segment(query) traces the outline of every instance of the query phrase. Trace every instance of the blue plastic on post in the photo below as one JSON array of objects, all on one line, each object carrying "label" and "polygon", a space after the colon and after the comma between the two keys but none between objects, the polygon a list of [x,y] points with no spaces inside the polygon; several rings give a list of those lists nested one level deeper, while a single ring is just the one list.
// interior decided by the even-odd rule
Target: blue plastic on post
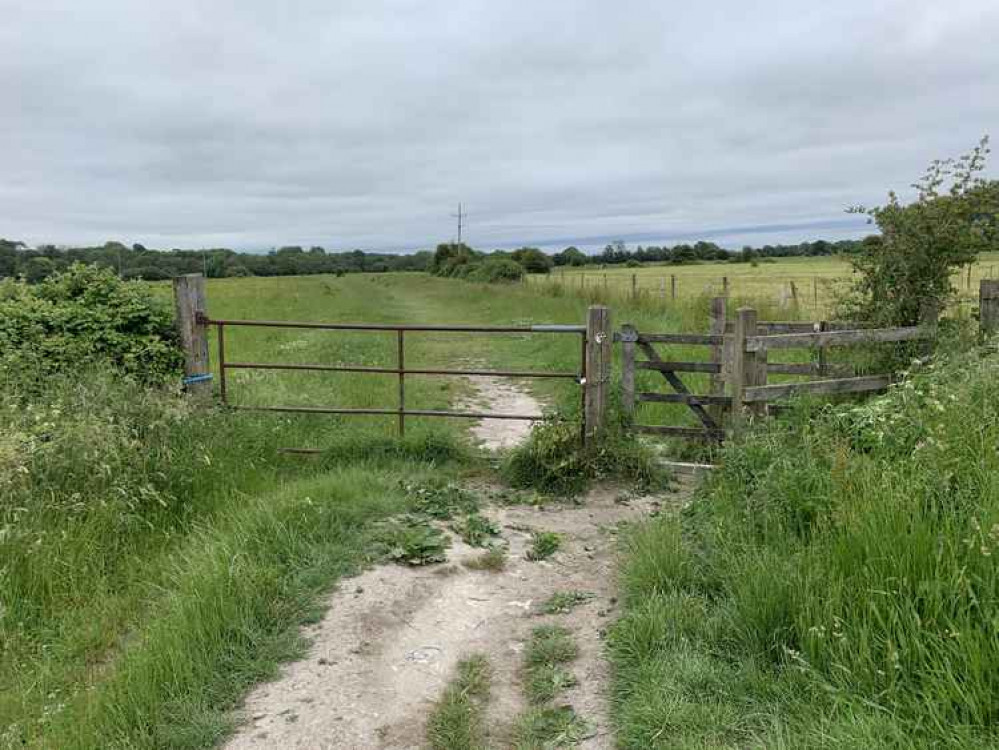
[{"label": "blue plastic on post", "polygon": [[183,385],[188,385],[206,381],[213,379],[213,373],[205,373],[207,374],[202,374],[187,376],[182,379]]}]

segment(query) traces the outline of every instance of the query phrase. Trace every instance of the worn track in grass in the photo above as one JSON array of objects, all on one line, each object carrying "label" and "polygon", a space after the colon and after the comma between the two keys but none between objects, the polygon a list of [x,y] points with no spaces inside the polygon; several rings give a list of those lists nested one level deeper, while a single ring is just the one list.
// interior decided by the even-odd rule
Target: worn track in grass
[{"label": "worn track in grass", "polygon": [[[482,552],[454,539],[447,564],[418,568],[381,566],[344,581],[329,601],[329,610],[321,622],[304,630],[311,644],[305,659],[285,666],[278,680],[256,688],[244,704],[242,726],[226,747],[231,750],[350,748],[396,750],[424,747],[425,721],[461,658],[473,653],[486,654],[494,669],[493,692],[488,711],[489,736],[494,748],[508,747],[511,727],[524,706],[519,670],[522,651],[533,626],[554,621],[569,628],[582,653],[572,668],[580,682],[564,697],[594,729],[580,748],[612,748],[607,706],[608,671],[602,652],[602,633],[615,612],[615,543],[618,524],[647,516],[663,503],[678,503],[681,496],[630,498],[611,486],[589,492],[581,503],[542,508],[518,506],[488,507],[484,513],[500,524],[504,540],[509,544],[507,567],[501,572],[471,571],[461,564]],[[534,529],[562,533],[563,547],[550,559],[533,563],[524,557]],[[587,591],[595,597],[564,615],[539,615],[542,603],[554,593],[569,590]],[[477,397],[490,403],[510,396],[511,384],[480,384]],[[490,445],[481,423],[475,436]],[[532,398],[521,391],[517,399]]]}]

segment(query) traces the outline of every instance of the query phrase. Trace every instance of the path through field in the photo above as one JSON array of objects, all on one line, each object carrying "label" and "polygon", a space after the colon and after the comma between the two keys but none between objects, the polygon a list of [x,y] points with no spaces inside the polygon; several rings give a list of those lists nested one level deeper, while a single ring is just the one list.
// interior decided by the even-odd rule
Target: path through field
[{"label": "path through field", "polygon": [[[579,747],[595,749],[613,747],[607,720],[607,667],[602,655],[602,635],[615,613],[614,561],[617,525],[657,511],[660,499],[632,497],[607,486],[590,492],[580,504],[549,507],[490,507],[483,512],[499,524],[509,549],[506,569],[496,572],[469,570],[462,563],[482,553],[455,537],[446,564],[419,568],[380,566],[343,582],[330,598],[327,616],[304,633],[312,644],[305,659],[285,666],[278,680],[258,687],[245,701],[245,723],[227,746],[228,750],[370,748],[397,750],[425,747],[425,721],[461,658],[477,652],[487,656],[495,673],[489,712],[490,741],[495,748],[508,747],[510,726],[525,707],[519,676],[521,653],[533,627],[558,622],[572,632],[581,652],[572,668],[580,683],[563,697],[593,729]],[[476,401],[497,410],[508,410],[512,398],[518,408],[541,409],[532,396],[509,382],[479,383]],[[489,447],[506,445],[526,435],[524,423],[490,420],[476,426],[476,437]],[[550,559],[533,563],[525,558],[532,529],[563,533],[565,546]],[[564,615],[540,615],[539,605],[556,591],[588,591],[594,598]]]}]

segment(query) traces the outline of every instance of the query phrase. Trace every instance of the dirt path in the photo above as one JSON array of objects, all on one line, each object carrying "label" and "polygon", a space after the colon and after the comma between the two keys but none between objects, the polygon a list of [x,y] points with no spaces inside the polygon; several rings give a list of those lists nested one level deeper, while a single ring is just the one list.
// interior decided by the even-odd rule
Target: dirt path
[{"label": "dirt path", "polygon": [[[470,381],[473,391],[471,395],[461,400],[458,405],[458,409],[479,410],[486,410],[497,413],[523,415],[540,415],[544,409],[533,395],[508,380],[496,377],[478,377]],[[491,451],[508,449],[519,444],[529,435],[532,425],[530,421],[501,419],[484,419],[474,424],[470,429],[472,436],[484,448]]]},{"label": "dirt path", "polygon": [[[546,507],[487,507],[484,513],[498,522],[509,548],[507,567],[502,572],[470,571],[461,563],[482,552],[454,539],[447,564],[420,568],[381,566],[346,581],[331,596],[326,617],[304,631],[312,644],[305,659],[285,666],[278,679],[255,689],[244,704],[245,723],[226,746],[229,750],[296,749],[352,749],[406,750],[424,747],[425,720],[460,658],[473,653],[486,654],[495,673],[488,718],[494,748],[508,747],[508,730],[524,706],[519,678],[520,656],[532,627],[553,621],[571,629],[582,653],[572,667],[580,683],[564,697],[595,730],[579,747],[595,750],[614,747],[607,723],[607,665],[602,656],[602,634],[615,613],[614,568],[617,523],[642,518],[658,508],[659,500],[647,497],[630,498],[611,487],[592,490],[581,504]],[[540,409],[530,395],[506,383],[481,385],[479,395],[496,411],[509,411],[510,404],[490,400],[512,398],[515,390],[518,408]],[[532,529],[564,533],[564,547],[547,561],[530,562],[525,557]],[[590,592],[594,598],[566,614],[541,616],[538,608],[553,592],[571,590]],[[514,439],[509,422],[497,420],[501,435],[477,433],[487,446]],[[661,501],[678,502],[675,495]]]}]

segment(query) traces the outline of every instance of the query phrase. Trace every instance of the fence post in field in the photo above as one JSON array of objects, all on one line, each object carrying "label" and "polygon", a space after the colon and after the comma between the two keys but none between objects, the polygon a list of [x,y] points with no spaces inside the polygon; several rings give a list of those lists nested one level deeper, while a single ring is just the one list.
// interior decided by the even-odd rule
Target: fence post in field
[{"label": "fence post in field", "polygon": [[636,328],[628,323],[622,326],[620,338],[622,357],[622,404],[624,412],[629,420],[633,419],[635,407],[635,347],[638,337]]},{"label": "fence post in field", "polygon": [[722,280],[723,292],[723,296],[729,296],[729,280],[727,276],[723,276]]},{"label": "fence post in field", "polygon": [[[740,308],[737,313],[730,355],[729,371],[731,372],[732,392],[732,408],[735,421],[739,421],[745,412],[744,398],[745,388],[760,385],[760,369],[757,352],[746,352],[746,342],[747,338],[757,335],[757,311],[752,308]],[[765,358],[763,364],[763,380],[765,380]]]},{"label": "fence post in field", "polygon": [[813,277],[813,303],[817,308],[818,304],[818,290],[817,277]]},{"label": "fence post in field", "polygon": [[632,274],[631,279],[631,296],[633,301],[637,300],[637,274]]},{"label": "fence post in field", "polygon": [[671,274],[671,299],[674,300],[676,299],[677,284],[676,283],[676,276]]},{"label": "fence post in field", "polygon": [[[725,334],[727,297],[716,297],[711,300],[709,316],[710,327],[709,334],[722,336]],[[725,375],[723,371],[718,373],[712,373],[709,378],[709,395],[723,395],[725,388]],[[710,359],[711,363],[720,365],[724,371],[723,363],[725,362],[724,344],[712,344],[710,348]],[[724,412],[724,407],[716,407],[715,412],[716,421],[721,421],[721,417]]]},{"label": "fence post in field", "polygon": [[610,309],[605,306],[590,306],[588,310],[587,325],[585,401],[585,435],[588,443],[599,439],[604,430],[608,398],[608,388],[611,374],[612,334]]},{"label": "fence post in field", "polygon": [[793,279],[789,282],[792,301],[794,308],[797,309],[799,305],[798,294],[796,285]]},{"label": "fence post in field", "polygon": [[983,335],[988,336],[994,334],[999,328],[999,281],[982,279],[980,283],[979,303],[980,311],[980,329]]},{"label": "fence post in field", "polygon": [[188,393],[202,400],[210,399],[212,390],[207,327],[202,321],[202,317],[206,315],[205,279],[201,274],[191,274],[174,277],[173,284],[177,328],[184,357],[184,377],[183,382]]}]

